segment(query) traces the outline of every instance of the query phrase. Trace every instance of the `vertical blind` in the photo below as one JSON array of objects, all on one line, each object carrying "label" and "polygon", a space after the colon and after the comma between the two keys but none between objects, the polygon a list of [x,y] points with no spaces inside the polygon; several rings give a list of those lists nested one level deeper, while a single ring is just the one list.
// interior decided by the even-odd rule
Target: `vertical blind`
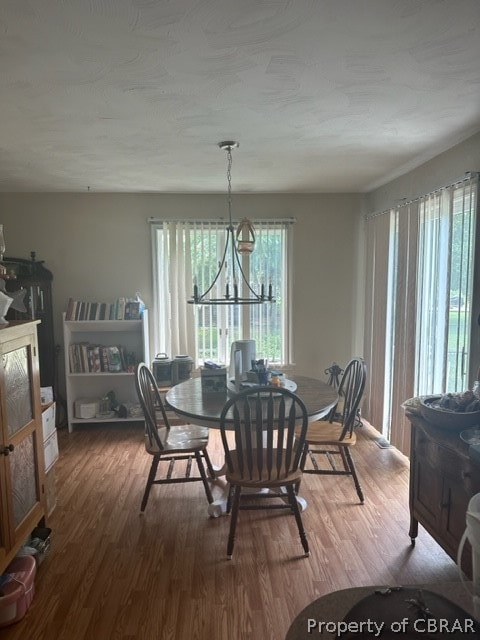
[{"label": "vertical blind", "polygon": [[[225,222],[204,220],[164,221],[151,219],[154,277],[155,349],[172,355],[184,353],[194,356],[198,365],[206,359],[228,363],[230,355],[230,344],[237,339],[255,339],[258,355],[278,364],[291,363],[291,330],[290,313],[292,224],[294,219],[282,220],[274,219],[255,221],[256,240],[254,253],[244,258],[242,267],[251,286],[259,292],[262,282],[267,293],[270,283],[277,303],[249,305],[191,305],[186,302],[192,297],[194,279],[201,294],[214,282],[225,247],[226,237]],[[226,288],[225,274],[221,273],[212,290],[213,297],[222,297]]]},{"label": "vertical blind", "polygon": [[401,404],[413,396],[465,390],[468,386],[469,357],[471,353],[470,330],[472,323],[474,253],[478,178],[476,174],[460,182],[389,210],[366,218],[367,241],[365,327],[365,355],[369,369],[369,381],[363,415],[403,452],[409,453],[409,428]]}]

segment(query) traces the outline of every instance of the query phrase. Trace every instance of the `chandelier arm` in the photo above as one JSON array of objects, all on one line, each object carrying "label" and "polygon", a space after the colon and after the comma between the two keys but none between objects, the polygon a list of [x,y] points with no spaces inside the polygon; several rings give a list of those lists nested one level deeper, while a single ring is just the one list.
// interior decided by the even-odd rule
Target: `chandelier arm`
[{"label": "chandelier arm", "polygon": [[214,279],[210,285],[205,291],[205,292],[198,296],[198,300],[201,301],[212,290],[220,276],[222,270],[225,265],[230,239],[230,226],[227,229],[227,239],[221,261],[220,261],[218,269]]},{"label": "chandelier arm", "polygon": [[241,264],[240,257],[238,253],[235,253],[235,255],[236,261],[244,283],[257,300],[262,300],[263,296],[256,293],[255,291],[250,285],[245,274]]},{"label": "chandelier arm", "polygon": [[[260,304],[264,302],[276,302],[273,296],[271,281],[268,287],[268,295],[265,295],[265,284],[261,283],[261,293],[259,294],[255,291],[248,281],[242,266],[240,254],[236,246],[235,230],[233,226],[232,215],[232,196],[231,181],[232,149],[239,146],[237,142],[231,141],[219,142],[219,147],[227,152],[228,163],[227,168],[228,198],[227,198],[229,222],[227,229],[227,237],[223,254],[218,266],[218,270],[210,286],[199,296],[198,287],[195,280],[193,298],[187,301],[189,304],[210,305],[239,305]],[[227,261],[230,241],[231,260],[230,273],[227,277],[224,296],[219,298],[207,298],[220,277],[223,268],[227,271],[229,265]],[[246,217],[243,222],[249,234],[249,239],[244,243],[248,245],[246,252],[251,253],[255,240],[254,226]],[[252,297],[239,296],[239,285],[245,290],[240,281],[242,280]],[[231,275],[233,282],[233,295],[230,294],[230,286],[229,279]]]}]

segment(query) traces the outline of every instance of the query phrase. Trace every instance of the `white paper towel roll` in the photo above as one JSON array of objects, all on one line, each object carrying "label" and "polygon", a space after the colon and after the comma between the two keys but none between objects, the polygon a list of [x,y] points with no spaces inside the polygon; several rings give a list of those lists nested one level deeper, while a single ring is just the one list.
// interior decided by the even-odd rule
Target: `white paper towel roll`
[{"label": "white paper towel roll", "polygon": [[252,360],[256,359],[255,340],[239,340],[233,342],[231,346],[231,354],[229,372],[230,377],[235,376],[234,359],[234,355],[235,351],[241,351],[241,372],[242,374],[252,369]]}]

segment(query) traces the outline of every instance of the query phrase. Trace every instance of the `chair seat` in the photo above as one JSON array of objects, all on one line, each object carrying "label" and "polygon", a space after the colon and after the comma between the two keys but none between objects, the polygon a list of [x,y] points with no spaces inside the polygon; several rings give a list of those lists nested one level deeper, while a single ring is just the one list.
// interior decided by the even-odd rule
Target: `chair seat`
[{"label": "chair seat", "polygon": [[309,424],[305,441],[309,444],[344,446],[353,446],[356,442],[356,435],[353,431],[351,435],[347,435],[343,440],[339,440],[343,427],[341,423],[320,420]]},{"label": "chair seat", "polygon": [[[288,474],[283,467],[278,474],[275,465],[271,473],[271,477],[269,478],[268,470],[265,468],[266,464],[266,453],[264,450],[262,469],[260,476],[254,465],[253,471],[254,479],[250,479],[237,470],[240,466],[238,462],[238,454],[236,450],[230,451],[234,471],[227,471],[226,476],[227,482],[245,487],[257,488],[275,488],[298,482],[302,476],[302,472],[300,468]],[[273,454],[273,459],[275,459],[275,450]]]},{"label": "chair seat", "polygon": [[160,439],[164,444],[164,448],[160,450],[155,442],[150,443],[148,435],[145,436],[145,446],[147,451],[152,454],[165,453],[179,453],[186,450],[191,451],[202,451],[208,444],[209,436],[209,432],[208,428],[197,425],[191,425],[177,425],[171,426],[168,435],[166,427],[159,427],[158,431]]}]

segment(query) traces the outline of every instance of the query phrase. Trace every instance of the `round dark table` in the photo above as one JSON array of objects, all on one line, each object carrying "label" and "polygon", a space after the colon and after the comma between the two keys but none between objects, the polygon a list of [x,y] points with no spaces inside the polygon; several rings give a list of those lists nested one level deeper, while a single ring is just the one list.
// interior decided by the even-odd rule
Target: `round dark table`
[{"label": "round dark table", "polygon": [[[220,428],[220,414],[229,396],[226,394],[206,394],[202,393],[201,377],[196,377],[180,383],[171,388],[167,393],[165,398],[167,407],[173,411],[179,416],[189,422],[213,428]],[[336,390],[324,382],[314,378],[303,376],[293,376],[289,378],[297,384],[295,392],[303,401],[306,405],[310,421],[315,421],[325,416],[339,399]]]},{"label": "round dark table", "polygon": [[[166,406],[187,422],[211,428],[219,429],[221,412],[228,398],[228,392],[217,394],[208,394],[202,393],[202,385],[200,376],[180,383],[171,388],[167,393],[165,399]],[[290,377],[297,385],[295,392],[303,401],[306,405],[310,421],[315,421],[325,416],[336,403],[338,399],[337,391],[328,384],[317,379],[303,376]],[[218,517],[226,514],[228,491],[228,486],[223,482],[221,495],[209,505],[208,512],[211,517]],[[297,501],[302,511],[308,507],[304,498],[297,496]],[[223,466],[221,469],[217,469],[217,478],[226,474]]]}]

